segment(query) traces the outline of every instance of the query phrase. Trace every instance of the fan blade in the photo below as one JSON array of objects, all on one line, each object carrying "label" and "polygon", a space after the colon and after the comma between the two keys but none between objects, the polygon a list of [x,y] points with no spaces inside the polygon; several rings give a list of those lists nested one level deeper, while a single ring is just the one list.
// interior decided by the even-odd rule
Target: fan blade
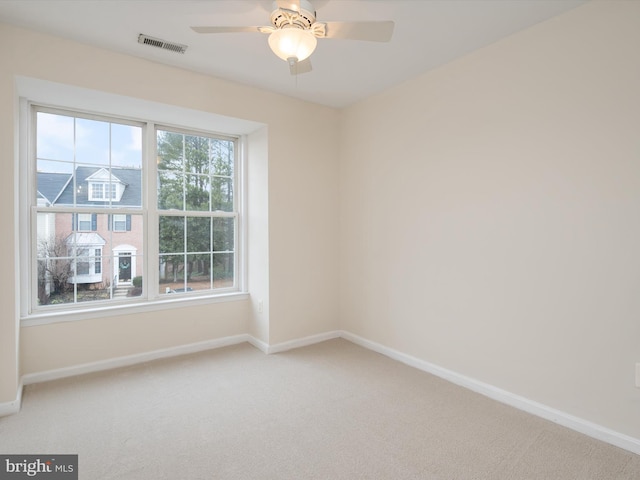
[{"label": "fan blade", "polygon": [[289,63],[291,75],[298,75],[311,72],[312,68],[311,62],[309,58],[301,61],[292,61]]},{"label": "fan blade", "polygon": [[250,32],[259,32],[262,27],[250,26],[193,26],[189,28],[191,28],[194,32],[203,34],[220,33],[227,33]]},{"label": "fan blade", "polygon": [[387,42],[391,39],[395,25],[393,21],[372,21],[368,22],[325,22],[326,34],[324,38],[347,39],[382,42]]},{"label": "fan blade", "polygon": [[285,9],[291,11],[300,12],[301,9],[300,4],[300,0],[277,0],[276,3],[278,8],[283,9]]}]

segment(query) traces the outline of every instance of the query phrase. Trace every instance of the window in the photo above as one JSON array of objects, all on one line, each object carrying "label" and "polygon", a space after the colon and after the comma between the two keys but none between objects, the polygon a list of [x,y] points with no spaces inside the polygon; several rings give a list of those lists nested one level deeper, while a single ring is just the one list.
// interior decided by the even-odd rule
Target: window
[{"label": "window", "polygon": [[235,156],[235,142],[230,139],[157,129],[158,177],[157,201],[158,205],[159,287],[167,293],[182,293],[233,287],[235,282],[237,216],[234,184]]},{"label": "window", "polygon": [[91,190],[90,199],[93,200],[101,200],[105,198],[104,195],[104,184],[100,183],[90,183],[90,192]]},{"label": "window", "polygon": [[113,183],[109,183],[89,182],[89,189],[90,191],[89,200],[94,201],[114,200],[117,201],[118,199],[118,188],[117,184]]},{"label": "window", "polygon": [[76,252],[77,257],[76,258],[76,275],[80,276],[81,275],[89,275],[90,269],[90,260],[88,256],[88,249],[84,248],[78,248]]},{"label": "window", "polygon": [[97,227],[97,216],[94,214],[73,214],[74,222],[73,230],[82,231],[95,231]]},{"label": "window", "polygon": [[[102,280],[101,274],[102,270],[102,248],[91,248],[83,246],[73,242],[68,242],[68,252],[69,274],[68,283],[82,285],[91,284],[100,284]],[[63,259],[59,258],[55,260],[59,266]],[[55,261],[52,257],[51,261]]]},{"label": "window", "polygon": [[[36,173],[26,184],[31,214],[36,217],[27,223],[34,226],[29,235],[31,248],[26,263],[29,273],[28,311],[23,314],[72,309],[87,305],[136,304],[171,298],[203,297],[239,291],[238,264],[239,227],[238,190],[238,139],[209,133],[163,127],[149,121],[135,121],[36,106],[32,106],[31,131],[35,148],[30,160]],[[142,277],[142,293],[126,294],[136,277]],[[145,150],[143,139],[149,137],[149,132],[156,137],[156,144]]]},{"label": "window", "polygon": [[109,216],[109,228],[116,232],[120,232],[131,231],[131,215],[121,214],[117,214]]},{"label": "window", "polygon": [[94,258],[94,273],[98,274],[102,273],[102,264],[101,253],[101,249],[97,248],[94,252],[95,257]]}]

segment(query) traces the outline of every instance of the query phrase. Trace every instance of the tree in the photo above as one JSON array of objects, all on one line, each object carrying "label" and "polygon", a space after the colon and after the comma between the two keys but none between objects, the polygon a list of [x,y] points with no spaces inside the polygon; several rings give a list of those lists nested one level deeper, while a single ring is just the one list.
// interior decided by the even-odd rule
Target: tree
[{"label": "tree", "polygon": [[50,296],[56,294],[63,294],[72,288],[69,279],[73,276],[72,261],[68,256],[68,249],[66,240],[63,235],[58,235],[43,239],[38,242],[38,294],[39,302],[43,305],[49,303]]}]

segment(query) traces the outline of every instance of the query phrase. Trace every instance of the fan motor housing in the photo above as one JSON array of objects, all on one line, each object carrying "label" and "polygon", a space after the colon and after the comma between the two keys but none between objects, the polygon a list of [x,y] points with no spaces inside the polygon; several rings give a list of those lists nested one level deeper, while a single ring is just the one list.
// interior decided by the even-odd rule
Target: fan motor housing
[{"label": "fan motor housing", "polygon": [[316,13],[311,3],[305,0],[300,0],[300,10],[299,12],[278,8],[277,3],[274,2],[275,9],[271,14],[271,23],[276,29],[285,28],[289,25],[305,29],[310,29],[312,25],[316,22]]}]

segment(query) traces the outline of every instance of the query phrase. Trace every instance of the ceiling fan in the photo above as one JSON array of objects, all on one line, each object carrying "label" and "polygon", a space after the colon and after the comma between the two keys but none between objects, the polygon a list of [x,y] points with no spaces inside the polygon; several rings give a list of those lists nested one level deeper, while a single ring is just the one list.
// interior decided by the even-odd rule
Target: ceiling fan
[{"label": "ceiling fan", "polygon": [[274,53],[289,64],[291,74],[295,75],[310,72],[312,68],[309,57],[316,48],[318,38],[349,39],[382,42],[389,42],[393,33],[394,21],[338,22],[316,22],[316,10],[308,0],[276,0],[273,4],[273,10],[270,17],[271,25],[267,26],[191,26],[192,31],[203,34],[220,33],[257,32],[269,35],[268,43]]}]

